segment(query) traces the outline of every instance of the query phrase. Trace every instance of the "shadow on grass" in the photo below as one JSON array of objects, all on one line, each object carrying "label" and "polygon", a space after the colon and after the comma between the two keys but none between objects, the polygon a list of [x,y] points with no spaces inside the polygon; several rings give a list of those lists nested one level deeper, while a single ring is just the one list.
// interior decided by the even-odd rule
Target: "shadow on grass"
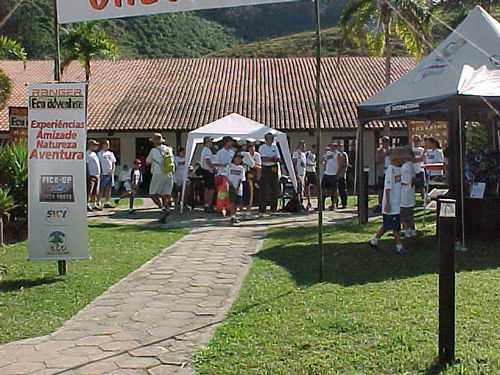
[{"label": "shadow on grass", "polygon": [[10,280],[4,281],[0,281],[0,292],[9,292],[19,290],[23,288],[24,289],[30,288],[43,285],[47,285],[63,281],[62,279],[53,277],[43,277],[45,278],[28,279]]},{"label": "shadow on grass", "polygon": [[[377,282],[388,280],[409,278],[427,274],[437,274],[439,263],[438,245],[436,236],[425,236],[407,244],[410,254],[405,256],[396,255],[393,249],[393,242],[390,238],[380,241],[380,246],[384,251],[380,253],[370,249],[365,239],[368,233],[374,233],[373,228],[343,224],[336,224],[333,234],[326,231],[327,237],[325,241],[325,275],[324,282],[334,283],[347,286]],[[269,260],[282,267],[288,269],[297,285],[302,286],[308,286],[319,282],[319,270],[320,260],[318,248],[315,243],[316,237],[315,230],[311,228],[296,228],[286,233],[281,230],[273,231],[268,235],[272,245],[256,254],[257,258]],[[468,252],[456,253],[457,267],[457,272],[488,269],[500,267],[499,242],[491,241],[468,242]],[[353,242],[335,242],[335,238],[342,238],[342,230],[349,230],[349,238],[354,238]]]}]

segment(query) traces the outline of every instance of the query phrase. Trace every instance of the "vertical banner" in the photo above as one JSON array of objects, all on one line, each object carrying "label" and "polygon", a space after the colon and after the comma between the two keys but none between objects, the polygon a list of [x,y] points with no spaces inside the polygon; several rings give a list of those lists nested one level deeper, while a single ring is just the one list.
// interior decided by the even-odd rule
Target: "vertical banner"
[{"label": "vertical banner", "polygon": [[9,107],[9,127],[10,139],[12,140],[27,139],[28,115],[28,107]]},{"label": "vertical banner", "polygon": [[66,260],[89,259],[86,212],[86,164],[85,160],[86,138],[86,83],[58,83],[48,84],[34,83],[29,86],[28,148],[29,162],[28,214],[29,236],[29,260]]}]

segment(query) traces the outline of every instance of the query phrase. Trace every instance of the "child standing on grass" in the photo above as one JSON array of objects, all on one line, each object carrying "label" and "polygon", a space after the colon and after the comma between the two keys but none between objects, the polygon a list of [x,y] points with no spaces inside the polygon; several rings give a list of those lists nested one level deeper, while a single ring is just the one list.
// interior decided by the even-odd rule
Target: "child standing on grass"
[{"label": "child standing on grass", "polygon": [[141,164],[140,160],[136,159],[133,163],[133,168],[130,172],[126,177],[126,179],[123,183],[124,189],[125,189],[125,193],[117,199],[115,199],[115,205],[118,205],[120,199],[127,197],[129,198],[129,205],[128,214],[136,214],[133,208],[134,204],[134,199],[137,193],[137,191],[142,180],[142,176],[140,170]]},{"label": "child standing on grass", "polygon": [[401,168],[401,219],[405,237],[406,238],[416,237],[417,235],[414,224],[414,208],[416,203],[415,198],[415,180],[416,176],[414,167],[415,159],[415,155],[411,147],[412,146],[404,147],[405,157],[404,162]]},{"label": "child standing on grass", "polygon": [[236,217],[236,213],[237,209],[242,207],[242,203],[243,187],[242,183],[246,180],[245,175],[245,168],[241,165],[243,156],[239,151],[233,157],[231,162],[226,168],[223,174],[226,178],[228,182],[229,188],[229,198],[231,203],[230,208],[231,216],[230,221],[234,224],[239,223],[239,221]]},{"label": "child standing on grass", "polygon": [[400,214],[401,206],[401,166],[404,160],[404,151],[400,148],[396,148],[391,152],[390,159],[391,164],[388,167],[385,174],[383,198],[382,202],[383,224],[374,238],[370,239],[369,246],[376,250],[380,251],[378,244],[381,237],[388,231],[392,231],[395,243],[395,249],[398,255],[403,255],[407,253],[401,241],[400,233],[401,225],[401,218]]}]

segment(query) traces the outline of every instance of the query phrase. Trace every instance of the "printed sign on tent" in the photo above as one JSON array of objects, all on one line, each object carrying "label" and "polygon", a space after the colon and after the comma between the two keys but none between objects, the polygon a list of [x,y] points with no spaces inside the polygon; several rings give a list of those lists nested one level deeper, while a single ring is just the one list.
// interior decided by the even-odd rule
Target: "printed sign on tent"
[{"label": "printed sign on tent", "polygon": [[85,161],[86,139],[86,83],[67,83],[45,84],[36,83],[29,86],[28,138],[29,172],[28,202],[29,206],[29,260],[72,260],[89,258],[86,213],[86,165]]},{"label": "printed sign on tent", "polygon": [[59,24],[93,20],[125,17],[187,11],[253,5],[257,5],[288,2],[295,2],[300,0],[57,0],[58,20]]}]

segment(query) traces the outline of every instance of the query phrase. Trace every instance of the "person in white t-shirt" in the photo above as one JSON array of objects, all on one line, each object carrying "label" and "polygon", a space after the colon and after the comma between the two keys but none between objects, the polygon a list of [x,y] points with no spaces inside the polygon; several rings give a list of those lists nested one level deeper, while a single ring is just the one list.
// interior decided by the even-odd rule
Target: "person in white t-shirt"
[{"label": "person in white t-shirt", "polygon": [[239,221],[236,217],[236,213],[237,209],[242,207],[243,186],[243,182],[246,180],[244,167],[241,165],[243,156],[240,152],[234,154],[231,162],[227,165],[221,173],[228,181],[229,194],[229,198],[231,203],[230,212],[231,213],[230,220],[233,224],[239,223]]},{"label": "person in white t-shirt", "polygon": [[405,152],[404,162],[401,167],[401,220],[404,231],[405,237],[406,238],[412,237],[417,235],[414,224],[414,208],[416,203],[415,198],[415,173],[414,164],[415,156],[413,152],[412,147],[409,145],[403,148]]},{"label": "person in white t-shirt", "polygon": [[186,167],[185,149],[181,147],[178,151],[174,159],[175,166],[175,170],[173,178],[174,178],[174,184],[176,192],[177,197],[176,198],[176,202],[180,204],[181,197],[182,193],[182,189],[186,176],[186,171],[187,165]]},{"label": "person in white t-shirt", "polygon": [[[444,163],[444,156],[440,146],[439,142],[436,138],[432,137],[426,137],[425,140],[426,151],[425,156],[425,165],[439,164]],[[436,178],[441,178],[443,175],[444,168],[439,170],[429,170],[428,173],[430,177],[431,181]]]},{"label": "person in white t-shirt", "polygon": [[299,211],[302,207],[303,203],[303,193],[305,184],[306,170],[306,163],[307,163],[305,151],[306,151],[306,143],[304,140],[300,140],[298,144],[297,148],[292,155],[292,160],[296,176],[297,176],[298,187],[297,191],[299,200]]},{"label": "person in white t-shirt", "polygon": [[399,147],[392,150],[390,155],[391,165],[386,169],[385,174],[384,192],[382,202],[383,224],[376,235],[369,242],[370,247],[380,252],[378,244],[380,238],[388,231],[392,231],[394,237],[396,253],[402,255],[407,253],[402,243],[400,234],[401,226],[401,167],[405,157],[405,153],[403,149]]},{"label": "person in white t-shirt", "polygon": [[413,137],[413,145],[412,150],[415,157],[415,162],[413,163],[415,174],[415,190],[420,193],[422,200],[424,200],[425,194],[425,175],[423,165],[425,158],[425,149],[421,145],[422,140],[418,134]]},{"label": "person in white t-shirt", "polygon": [[200,171],[203,178],[204,185],[205,189],[204,194],[204,208],[205,212],[212,213],[214,212],[213,203],[213,199],[215,191],[215,166],[213,163],[214,156],[212,151],[213,143],[213,138],[209,136],[205,136],[203,139],[204,143],[204,146],[202,150],[200,161]]},{"label": "person in white t-shirt", "polygon": [[173,161],[174,157],[172,148],[165,145],[166,141],[160,133],[155,133],[151,139],[154,147],[151,150],[145,162],[151,166],[152,177],[150,185],[149,194],[153,201],[161,210],[159,222],[163,224],[166,220],[170,213],[171,196],[173,188],[173,172],[163,172],[162,165],[168,157]]},{"label": "person in white t-shirt", "polygon": [[312,207],[310,198],[311,196],[311,186],[317,187],[317,179],[318,181],[316,170],[316,157],[317,159],[316,150],[316,145],[312,145],[310,150],[306,152],[306,168],[305,191],[305,195],[308,202],[308,208]]},{"label": "person in white t-shirt", "polygon": [[269,205],[272,213],[276,213],[277,212],[279,188],[279,165],[281,161],[280,154],[277,146],[274,142],[274,135],[268,132],[265,136],[265,143],[259,147],[259,151],[262,161],[262,175],[259,184],[261,188],[260,192],[259,213],[262,216],[266,211],[267,206]]},{"label": "person in white t-shirt", "polygon": [[232,148],[234,142],[233,137],[227,136],[222,139],[222,147],[215,156],[213,164],[216,167],[218,175],[222,175],[226,168],[231,162],[235,152]]},{"label": "person in white t-shirt", "polygon": [[98,198],[98,202],[100,202],[102,198],[103,192],[105,197],[105,201],[104,208],[112,208],[110,201],[111,195],[111,190],[114,185],[114,176],[116,164],[116,158],[113,152],[109,149],[110,145],[109,140],[105,140],[101,142],[101,151],[97,154],[100,162],[101,168],[100,189]]},{"label": "person in white t-shirt", "polygon": [[101,210],[100,206],[98,205],[97,201],[99,194],[99,183],[101,171],[100,164],[96,151],[98,147],[98,142],[92,139],[89,139],[86,154],[87,182],[87,211]]},{"label": "person in white t-shirt", "polygon": [[260,154],[255,151],[255,144],[248,144],[246,147],[246,152],[242,152],[243,156],[242,162],[246,172],[246,181],[243,182],[243,204],[246,208],[246,212],[244,212],[244,216],[249,217],[254,198],[254,192],[258,185],[254,186],[258,183],[256,182],[260,177],[261,167],[262,163]]},{"label": "person in white t-shirt", "polygon": [[135,159],[133,163],[133,169],[128,169],[127,167],[126,174],[124,177],[123,186],[125,191],[119,198],[115,199],[115,205],[118,205],[120,200],[124,198],[129,198],[129,205],[128,214],[135,214],[134,205],[134,199],[137,193],[139,186],[142,181],[142,175],[140,171],[141,163],[139,159]]},{"label": "person in white t-shirt", "polygon": [[335,210],[335,203],[338,199],[338,179],[343,167],[343,159],[338,150],[339,146],[338,141],[333,140],[329,145],[325,154],[322,159],[324,167],[324,173],[321,184],[323,195],[322,208],[325,209],[326,197],[331,196],[331,203],[330,210]]}]

